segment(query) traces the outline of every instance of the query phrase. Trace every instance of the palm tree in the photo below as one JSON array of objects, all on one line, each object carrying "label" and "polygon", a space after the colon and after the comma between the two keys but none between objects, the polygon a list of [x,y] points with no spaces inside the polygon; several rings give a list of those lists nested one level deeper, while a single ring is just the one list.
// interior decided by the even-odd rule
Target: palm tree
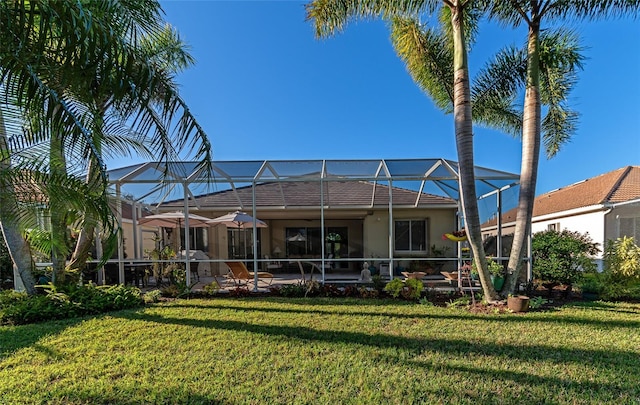
[{"label": "palm tree", "polygon": [[412,17],[417,18],[421,15],[431,15],[441,6],[441,18],[451,47],[452,61],[452,87],[453,111],[458,162],[460,197],[468,238],[474,257],[479,269],[479,277],[487,300],[495,300],[499,298],[489,278],[486,259],[481,237],[480,219],[475,186],[473,147],[473,134],[471,96],[467,54],[467,39],[473,32],[480,10],[475,7],[475,2],[470,0],[427,0],[417,1],[389,0],[315,0],[307,5],[307,20],[313,20],[317,37],[326,37],[344,29],[349,21],[358,18],[380,17],[384,19],[391,19],[395,17]]},{"label": "palm tree", "polygon": [[[173,160],[181,148],[190,147],[196,150],[195,158],[200,159],[202,169],[210,166],[211,151],[208,139],[172,86],[167,86],[167,79],[156,72],[159,64],[141,60],[139,37],[161,38],[163,29],[159,3],[153,0],[97,2],[84,3],[68,0],[54,2],[14,0],[0,3],[1,37],[9,39],[0,45],[0,71],[5,95],[14,97],[14,108],[20,108],[29,119],[27,131],[8,153],[8,158],[24,157],[21,162],[35,173],[48,173],[52,179],[67,179],[68,162],[93,162],[93,169],[102,183],[97,189],[103,189],[105,168],[102,159],[101,132],[87,130],[101,126],[87,124],[94,118],[89,109],[94,94],[107,94],[106,88],[111,92],[111,102],[117,106],[120,122],[129,121],[132,126],[151,139],[147,150],[157,153],[160,160]],[[52,193],[49,203],[55,205],[57,201],[68,201],[58,195],[59,190],[49,189]],[[47,150],[53,159],[45,159],[32,153],[33,147],[40,152]],[[106,194],[102,193],[103,208],[108,206]],[[53,148],[42,147],[48,140]],[[102,217],[103,223],[110,224],[109,219]],[[57,211],[61,204],[51,210]],[[7,188],[1,191],[12,192]],[[174,123],[176,115],[179,121]]]},{"label": "palm tree", "polygon": [[[514,236],[508,267],[508,274],[504,289],[505,294],[513,292],[519,279],[526,238],[530,231],[536,189],[542,130],[545,126],[549,129],[548,136],[545,140],[547,147],[547,154],[550,158],[557,153],[561,144],[569,138],[574,127],[575,116],[569,118],[568,125],[553,127],[552,122],[542,122],[541,72],[540,65],[541,52],[540,39],[543,22],[547,20],[559,22],[568,20],[606,18],[613,16],[635,15],[640,7],[640,0],[510,0],[490,2],[490,15],[504,23],[516,27],[524,24],[528,29],[528,63],[523,115],[522,142],[522,152],[520,188]],[[560,98],[555,100],[550,108],[550,115],[562,119],[559,109],[553,107],[561,105],[564,100]]]},{"label": "palm tree", "polygon": [[[84,44],[87,39],[94,39],[93,45],[106,50],[111,39],[103,24],[91,25],[91,15],[83,14],[77,3],[63,1],[57,2],[19,1],[0,1],[0,14],[3,22],[0,26],[0,34],[4,40],[0,42],[0,73],[3,97],[3,119],[0,128],[0,141],[2,145],[2,159],[3,177],[0,190],[3,200],[1,218],[3,233],[14,264],[17,285],[22,284],[28,293],[34,293],[34,282],[31,271],[33,267],[29,247],[21,235],[17,211],[18,205],[13,182],[8,174],[15,165],[15,160],[9,140],[8,130],[20,130],[22,125],[21,115],[28,110],[40,110],[49,115],[51,121],[74,123],[83,136],[89,139],[89,133],[79,122],[76,115],[48,84],[52,82],[68,80],[68,67],[59,60],[71,60],[76,52],[81,53],[87,50]],[[43,34],[51,32],[57,29],[67,41],[55,41]],[[54,110],[48,108],[55,104],[61,107]],[[88,74],[91,65],[87,62]]]},{"label": "palm tree", "polygon": [[[144,129],[138,127],[134,128],[128,127],[126,122],[120,122],[123,118],[127,118],[131,115],[130,106],[123,109],[120,107],[135,105],[136,94],[125,95],[132,98],[125,103],[121,101],[116,103],[109,88],[104,88],[102,94],[94,91],[91,109],[95,124],[94,133],[103,135],[101,139],[96,139],[96,145],[100,148],[106,143],[105,147],[110,146],[111,151],[115,150],[120,153],[125,154],[134,149],[140,154],[145,154],[153,156],[156,152],[160,154],[173,155],[163,149],[171,146],[171,141],[156,143],[157,147],[153,150],[152,138],[139,136],[114,138],[109,132],[108,127],[112,131],[118,128],[126,134],[131,133],[139,135]],[[177,86],[173,81],[173,75],[177,72],[183,70],[194,63],[192,56],[187,52],[187,47],[173,28],[166,25],[162,31],[152,38],[146,36],[140,41],[139,50],[139,61],[143,62],[140,67],[139,73],[146,73],[144,63],[152,63],[155,69],[155,75],[162,77],[156,90],[157,94],[152,94],[153,102],[161,102],[163,97],[172,96],[178,98],[177,91]],[[84,268],[86,264],[92,244],[97,221],[85,221],[86,226],[81,231],[69,266],[71,270]],[[87,182],[95,181],[98,171],[97,162],[93,159],[89,164],[89,169],[87,175]],[[206,148],[210,148],[206,135],[198,126],[195,135],[201,137]],[[156,122],[157,130],[162,132],[162,137],[166,139],[167,135],[161,123]],[[190,115],[189,110],[185,108],[185,118],[197,124],[194,118]],[[144,107],[151,108],[148,103]]]},{"label": "palm tree", "polygon": [[[574,131],[577,114],[566,106],[568,95],[576,81],[576,71],[582,68],[581,49],[577,38],[573,32],[563,30],[546,31],[541,36],[539,67],[542,79],[540,88],[542,104],[547,111],[543,121],[542,130],[547,155],[552,156],[569,138]],[[472,98],[474,122],[515,135],[521,135],[522,127],[522,112],[514,110],[514,102],[520,89],[524,89],[527,78],[527,48],[521,49],[509,47],[499,52],[476,77],[472,85]],[[392,39],[397,52],[405,62],[415,82],[446,112],[451,111],[451,86],[446,73],[450,58],[442,44],[444,39],[437,39],[431,31],[425,30],[418,21],[403,19],[394,19],[392,26]]]},{"label": "palm tree", "polygon": [[[9,176],[4,175],[0,175],[0,228],[6,245],[13,264],[13,276],[18,290],[24,290],[29,294],[35,294],[35,282],[32,272],[34,265],[29,246],[19,231],[20,228],[17,220],[13,213],[17,203],[15,196],[14,182],[8,181]],[[4,174],[11,169],[11,165],[5,120],[2,108],[0,108],[0,171]]]}]

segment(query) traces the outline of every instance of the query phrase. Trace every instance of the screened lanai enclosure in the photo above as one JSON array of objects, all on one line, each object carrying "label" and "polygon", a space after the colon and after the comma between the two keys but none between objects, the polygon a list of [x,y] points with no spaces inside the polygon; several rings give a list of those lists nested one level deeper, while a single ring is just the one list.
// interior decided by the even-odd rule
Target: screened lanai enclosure
[{"label": "screened lanai enclosure", "polygon": [[[120,281],[124,280],[125,249],[127,263],[148,260],[149,243],[173,245],[188,268],[194,251],[202,252],[211,274],[224,274],[227,270],[224,261],[244,261],[249,269],[267,270],[273,273],[297,272],[300,263],[313,263],[320,273],[321,281],[325,282],[335,277],[358,276],[363,267],[390,279],[404,269],[438,275],[441,270],[457,270],[468,253],[464,242],[442,237],[465,227],[459,198],[458,163],[444,159],[374,159],[368,160],[318,160],[212,161],[209,166],[196,162],[148,162],[108,171],[109,180],[120,202],[118,210],[124,229],[130,225],[130,233],[121,246],[118,259]],[[499,218],[502,210],[502,195],[518,185],[519,175],[482,167],[475,167],[476,187],[481,211],[485,211],[485,218]],[[264,224],[252,222],[192,227],[186,212],[213,219],[240,210]],[[137,224],[142,216],[175,211],[185,212],[184,221],[176,228],[150,228]],[[498,252],[502,252],[498,235]]]}]

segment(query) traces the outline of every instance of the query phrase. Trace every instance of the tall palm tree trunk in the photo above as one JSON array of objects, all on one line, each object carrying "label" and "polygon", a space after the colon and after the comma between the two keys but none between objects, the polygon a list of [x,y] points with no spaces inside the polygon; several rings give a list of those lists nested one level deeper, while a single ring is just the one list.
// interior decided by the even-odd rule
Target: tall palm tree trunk
[{"label": "tall palm tree trunk", "polygon": [[[68,268],[83,270],[86,266],[90,251],[93,244],[95,231],[97,224],[96,218],[86,211],[85,214],[84,226],[80,232]],[[104,121],[104,117],[109,106],[109,97],[104,97],[101,101],[96,98],[94,120],[93,139],[96,150],[100,155],[102,152],[102,140]],[[98,190],[106,200],[106,190],[102,185],[104,184],[100,180],[100,170],[99,163],[94,159],[90,159],[86,179],[86,184],[100,184],[102,189]]]},{"label": "tall palm tree trunk", "polygon": [[470,87],[463,21],[463,7],[458,0],[451,9],[452,27],[454,50],[454,120],[457,152],[459,161],[459,175],[460,193],[467,235],[479,272],[479,276],[485,296],[490,301],[494,301],[499,298],[492,284],[488,274],[484,249],[482,242],[479,213],[476,195],[473,150],[473,130]]},{"label": "tall palm tree trunk", "polygon": [[[81,229],[77,239],[75,248],[68,266],[71,270],[77,269],[82,271],[85,267],[93,244],[96,225],[94,218],[88,218],[89,213],[85,213],[85,226]],[[92,159],[89,164],[89,167],[87,175],[87,184],[94,180],[95,180],[99,173],[96,167],[97,163]]]},{"label": "tall palm tree trunk", "polygon": [[[11,211],[11,207],[15,207],[17,203],[15,195],[14,185],[9,182],[2,180],[0,183],[0,226],[4,240],[13,264],[14,286],[15,290],[20,290],[24,289],[28,294],[36,294],[35,281],[33,275],[34,263],[32,257],[30,248],[27,242],[19,231],[19,226]],[[1,109],[0,112],[0,171],[8,170],[11,166],[11,162],[10,151],[7,144],[5,125]]]},{"label": "tall palm tree trunk", "polygon": [[530,232],[536,188],[541,142],[540,136],[541,130],[541,113],[539,63],[539,24],[535,21],[530,24],[528,38],[528,51],[527,84],[525,94],[523,117],[522,148],[522,156],[520,180],[520,188],[513,242],[508,264],[508,273],[505,281],[504,294],[509,294],[515,291],[521,271],[527,236]]},{"label": "tall palm tree trunk", "polygon": [[[52,281],[54,285],[62,285],[65,281],[65,275],[66,261],[68,252],[67,243],[67,226],[66,215],[67,209],[65,204],[55,192],[49,192],[49,204],[51,232],[51,241]],[[62,138],[52,135],[50,143],[50,167],[51,183],[50,187],[56,187],[57,179],[61,178],[66,171],[66,159],[64,153]]]}]

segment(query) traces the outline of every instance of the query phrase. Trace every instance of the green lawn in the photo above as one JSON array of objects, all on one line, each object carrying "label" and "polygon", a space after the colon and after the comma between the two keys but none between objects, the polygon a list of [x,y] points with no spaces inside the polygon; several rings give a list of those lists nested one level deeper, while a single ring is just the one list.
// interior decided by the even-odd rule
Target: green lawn
[{"label": "green lawn", "polygon": [[640,404],[640,304],[575,304],[544,312],[531,312],[526,314],[474,315],[464,310],[433,307],[396,301],[256,298],[244,299],[182,300],[141,309],[116,312],[104,316],[15,327],[0,327],[0,404],[37,403],[103,403],[126,404],[151,403],[210,403],[233,404],[262,403],[367,403],[475,403],[503,403]]}]

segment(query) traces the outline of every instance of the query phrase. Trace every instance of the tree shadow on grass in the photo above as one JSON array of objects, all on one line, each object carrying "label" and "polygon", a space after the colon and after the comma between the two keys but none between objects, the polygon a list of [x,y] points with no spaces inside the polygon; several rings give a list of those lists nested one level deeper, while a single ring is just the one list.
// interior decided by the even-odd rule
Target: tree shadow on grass
[{"label": "tree shadow on grass", "polygon": [[602,369],[624,369],[628,363],[633,363],[627,372],[635,374],[637,365],[628,359],[639,359],[638,352],[621,350],[615,351],[584,348],[560,348],[542,345],[527,345],[529,346],[477,342],[461,339],[443,339],[407,337],[384,334],[374,334],[344,331],[318,330],[301,326],[273,325],[258,325],[240,321],[205,319],[176,318],[137,312],[124,312],[117,315],[127,319],[165,324],[180,325],[202,328],[249,332],[261,335],[276,336],[305,341],[362,345],[380,348],[398,348],[419,353],[425,350],[460,356],[475,355],[487,355],[512,360],[520,360],[524,362],[535,360],[562,364],[571,363],[581,364],[588,363]]},{"label": "tree shadow on grass", "polygon": [[[598,319],[569,315],[559,315],[555,313],[538,313],[534,315],[476,314],[460,311],[453,311],[442,307],[439,313],[415,314],[406,314],[392,311],[386,312],[376,312],[338,311],[310,305],[312,309],[294,308],[283,308],[255,306],[228,305],[220,303],[209,305],[172,303],[167,307],[192,308],[207,310],[229,310],[274,313],[307,314],[349,316],[368,316],[412,319],[479,320],[500,323],[539,323],[539,322],[560,324],[593,325],[602,328],[640,328],[640,320],[622,320]],[[628,313],[640,315],[640,311]],[[624,314],[629,311],[616,311]]]},{"label": "tree shadow on grass", "polygon": [[[640,388],[630,380],[629,376],[636,375],[638,353],[633,351],[580,348],[560,348],[543,345],[528,346],[489,342],[474,342],[462,339],[439,339],[404,337],[385,334],[371,334],[347,331],[317,330],[305,327],[281,325],[259,325],[237,321],[204,319],[190,319],[167,317],[142,313],[121,313],[123,317],[133,320],[220,330],[249,332],[261,336],[298,340],[302,343],[309,342],[372,347],[383,350],[377,354],[386,363],[403,365],[410,364],[437,372],[465,374],[479,380],[496,380],[513,382],[527,392],[518,395],[518,400],[531,399],[535,403],[543,403],[558,394],[573,396],[589,400],[589,393],[602,392],[614,398],[637,398],[640,394]],[[489,368],[496,366],[476,367],[462,364],[458,361],[435,364],[418,358],[426,352],[437,353],[446,358],[494,358],[490,363],[537,362],[547,362],[561,367],[567,364],[586,365],[597,373],[604,372],[611,376],[607,382],[578,381],[562,374],[542,375],[524,372]],[[447,396],[463,396],[473,399],[476,394],[457,387],[451,389]],[[505,392],[504,395],[516,395]]]},{"label": "tree shadow on grass", "polygon": [[[167,317],[142,313],[123,313],[119,315],[129,319],[165,324],[180,325],[201,328],[248,332],[263,336],[296,340],[302,342],[317,342],[341,345],[347,344],[383,349],[379,356],[386,362],[405,365],[409,363],[417,367],[438,371],[449,370],[453,372],[467,374],[476,379],[495,379],[512,382],[523,387],[523,391],[527,390],[527,385],[536,388],[534,393],[518,394],[520,398],[533,398],[534,402],[544,402],[558,393],[565,395],[585,395],[589,392],[602,391],[615,398],[637,398],[640,393],[640,389],[637,385],[629,383],[629,376],[637,373],[637,362],[640,358],[637,352],[620,350],[604,350],[584,348],[560,348],[543,345],[515,345],[507,343],[477,342],[461,339],[443,339],[407,337],[384,334],[373,334],[345,331],[317,330],[308,327],[280,325],[258,325],[239,321],[190,319]],[[434,365],[427,361],[412,360],[411,352],[418,358],[426,351],[460,359],[485,357],[494,359],[490,363],[504,361],[507,365],[518,361],[525,363],[534,361],[562,365],[569,364],[586,365],[597,372],[615,373],[606,383],[589,381],[580,382],[562,375],[535,375],[524,372],[468,366],[457,362]],[[473,397],[473,394],[457,391],[457,395]],[[384,349],[394,349],[390,352],[399,351],[397,355],[391,354]],[[548,387],[552,391],[545,391]]]},{"label": "tree shadow on grass", "polygon": [[58,334],[69,328],[81,323],[85,318],[71,318],[71,319],[52,321],[48,322],[15,326],[6,326],[0,327],[0,360],[2,360],[14,352],[23,348],[34,346],[41,340],[46,337]]},{"label": "tree shadow on grass", "polygon": [[[198,404],[219,405],[230,404],[231,402],[224,399],[216,398],[198,393],[191,392],[185,389],[171,388],[156,390],[149,392],[134,391],[128,386],[121,386],[118,381],[114,381],[110,387],[110,392],[105,392],[95,393],[96,389],[86,385],[77,385],[69,386],[65,385],[63,389],[54,389],[47,392],[46,395],[49,400],[58,400],[54,403],[103,404],[133,405],[144,404]],[[64,402],[59,401],[64,398]]]},{"label": "tree shadow on grass", "polygon": [[578,302],[570,303],[565,305],[566,307],[571,308],[591,309],[594,310],[604,311],[628,314],[633,314],[640,315],[640,305],[613,303],[606,302],[600,301],[580,301]]}]

